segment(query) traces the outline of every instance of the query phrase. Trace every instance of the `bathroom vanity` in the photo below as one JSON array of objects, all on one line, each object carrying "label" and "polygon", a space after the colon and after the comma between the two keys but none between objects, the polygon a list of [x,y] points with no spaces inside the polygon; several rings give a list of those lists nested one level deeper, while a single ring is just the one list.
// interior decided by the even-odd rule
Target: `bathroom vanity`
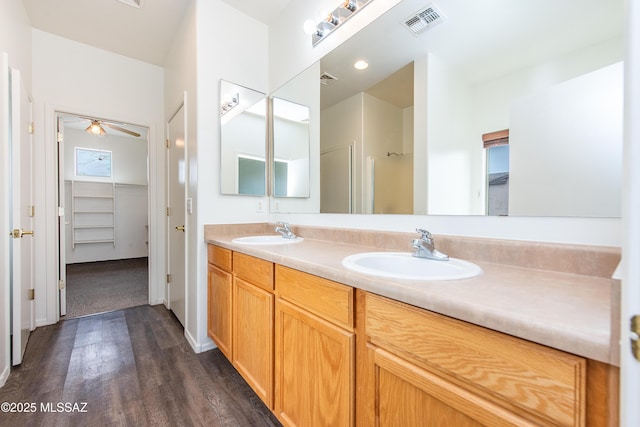
[{"label": "bathroom vanity", "polygon": [[484,270],[479,276],[458,280],[434,281],[396,280],[352,272],[340,264],[344,257],[364,251],[406,251],[412,233],[372,232],[306,227],[295,230],[305,241],[275,245],[253,245],[232,242],[239,236],[273,234],[273,224],[206,226],[204,235],[208,244],[208,334],[283,425],[315,426],[430,425],[485,426],[517,425],[590,426],[617,425],[618,354],[617,349],[617,283],[610,278],[621,256],[616,248],[583,247],[436,236],[438,248],[449,255],[475,262]]}]

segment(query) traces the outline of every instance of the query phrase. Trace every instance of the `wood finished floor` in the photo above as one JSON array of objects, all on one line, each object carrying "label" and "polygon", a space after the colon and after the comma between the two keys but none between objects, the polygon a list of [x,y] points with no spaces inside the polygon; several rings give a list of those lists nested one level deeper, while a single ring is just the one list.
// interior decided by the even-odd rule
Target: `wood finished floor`
[{"label": "wood finished floor", "polygon": [[[182,327],[172,314],[162,306],[145,305],[118,311],[62,321],[55,325],[38,328],[32,333],[22,365],[13,369],[4,387],[0,389],[0,402],[35,403],[36,411],[32,413],[0,413],[0,426],[256,426],[279,426],[278,422],[225,358],[217,349],[199,354],[193,352],[184,337]],[[51,406],[57,408],[57,402],[81,405],[86,402],[86,412],[50,412]]]}]

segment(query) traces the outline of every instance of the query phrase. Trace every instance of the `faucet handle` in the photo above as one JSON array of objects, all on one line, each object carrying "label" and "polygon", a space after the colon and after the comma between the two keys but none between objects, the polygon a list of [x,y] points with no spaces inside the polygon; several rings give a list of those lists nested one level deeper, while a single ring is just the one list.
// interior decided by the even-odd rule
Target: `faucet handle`
[{"label": "faucet handle", "polygon": [[279,221],[277,222],[276,223],[276,227],[281,227],[288,231],[292,231],[291,230],[289,223],[280,221]]},{"label": "faucet handle", "polygon": [[432,239],[432,234],[428,231],[424,229],[417,228],[416,231],[417,232],[420,234],[421,234],[421,239],[427,241],[431,241]]}]

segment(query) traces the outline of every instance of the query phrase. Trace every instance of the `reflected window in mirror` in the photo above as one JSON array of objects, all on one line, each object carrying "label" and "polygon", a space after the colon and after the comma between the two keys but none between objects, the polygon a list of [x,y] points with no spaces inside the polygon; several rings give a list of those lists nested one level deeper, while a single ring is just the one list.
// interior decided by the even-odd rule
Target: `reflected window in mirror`
[{"label": "reflected window in mirror", "polygon": [[221,80],[220,88],[221,158],[220,170],[221,174],[221,194],[261,196],[266,195],[266,99],[265,94],[236,84]]},{"label": "reflected window in mirror", "polygon": [[309,163],[310,149],[309,116],[309,107],[283,99],[275,97],[271,99],[273,104],[273,154],[274,158],[273,183],[273,197],[309,197],[310,181]]},{"label": "reflected window in mirror", "polygon": [[509,129],[482,135],[483,147],[486,151],[486,172],[487,196],[487,215],[494,216],[508,216],[509,190]]}]

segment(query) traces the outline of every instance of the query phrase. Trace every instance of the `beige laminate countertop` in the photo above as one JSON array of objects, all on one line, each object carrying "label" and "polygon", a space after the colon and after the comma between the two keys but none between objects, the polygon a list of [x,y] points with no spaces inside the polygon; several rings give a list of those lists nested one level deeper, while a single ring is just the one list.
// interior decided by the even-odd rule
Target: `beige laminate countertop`
[{"label": "beige laminate countertop", "polygon": [[342,258],[352,254],[387,249],[306,238],[298,243],[275,245],[253,245],[233,243],[233,238],[251,234],[227,235],[223,233],[206,232],[205,237],[207,242],[361,289],[455,318],[598,361],[618,365],[617,339],[612,332],[612,299],[614,282],[607,278],[469,260],[482,267],[482,275],[469,279],[442,281],[421,281],[389,279],[357,273],[342,266]]}]

